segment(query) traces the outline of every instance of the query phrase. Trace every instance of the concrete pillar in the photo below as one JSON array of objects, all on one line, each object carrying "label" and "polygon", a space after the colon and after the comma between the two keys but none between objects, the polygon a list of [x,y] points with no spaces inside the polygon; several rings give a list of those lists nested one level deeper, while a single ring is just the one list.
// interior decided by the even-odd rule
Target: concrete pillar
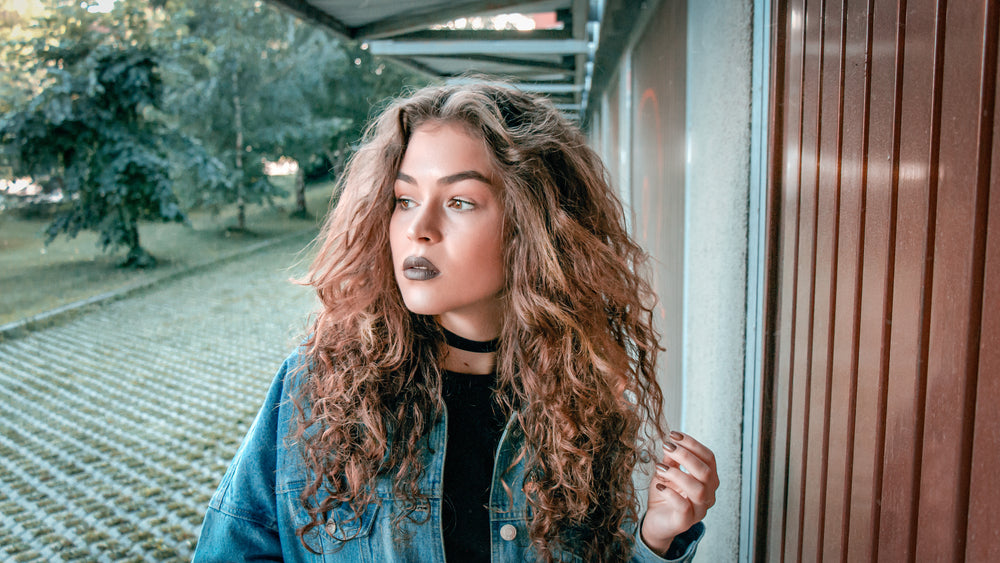
[{"label": "concrete pillar", "polygon": [[699,558],[708,561],[737,561],[739,547],[741,442],[747,277],[747,223],[750,171],[752,27],[753,0],[712,1],[689,0],[687,9],[686,150],[684,268],[683,386],[682,429],[691,433],[715,451],[722,483],[717,495],[717,503],[706,519],[708,533],[699,550]]}]

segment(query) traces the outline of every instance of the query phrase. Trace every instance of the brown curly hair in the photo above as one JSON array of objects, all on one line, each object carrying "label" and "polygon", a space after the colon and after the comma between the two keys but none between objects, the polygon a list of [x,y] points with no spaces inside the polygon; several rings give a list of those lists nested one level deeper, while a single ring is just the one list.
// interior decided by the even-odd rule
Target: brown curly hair
[{"label": "brown curly hair", "polygon": [[485,140],[502,186],[506,285],[500,297],[505,303],[497,362],[497,401],[523,433],[526,476],[523,489],[531,508],[529,535],[540,559],[551,561],[558,551],[569,551],[589,561],[626,560],[634,543],[626,525],[637,521],[637,501],[631,474],[637,463],[647,460],[653,440],[664,438],[661,391],[654,377],[659,341],[651,319],[655,296],[642,274],[647,256],[626,232],[622,207],[609,185],[606,171],[578,128],[562,116],[548,100],[499,85],[481,84],[429,87],[390,104],[371,125],[341,179],[339,201],[320,234],[321,247],[305,281],[315,287],[322,304],[306,344],[311,368],[298,396],[301,411],[293,439],[302,443],[306,465],[314,477],[301,496],[311,521],[299,531],[301,537],[322,523],[324,513],[345,502],[358,514],[376,498],[369,486],[379,475],[391,478],[394,495],[409,507],[392,516],[395,527],[427,503],[416,485],[425,469],[421,460],[426,437],[442,409],[440,363],[444,355],[443,337],[435,319],[407,311],[394,278],[388,234],[394,202],[393,185],[411,133],[423,123],[458,123]]}]

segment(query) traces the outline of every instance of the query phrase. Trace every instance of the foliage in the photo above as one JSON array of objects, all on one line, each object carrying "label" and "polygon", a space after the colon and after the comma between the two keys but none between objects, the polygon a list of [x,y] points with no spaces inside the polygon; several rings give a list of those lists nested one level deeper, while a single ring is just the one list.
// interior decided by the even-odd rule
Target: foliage
[{"label": "foliage", "polygon": [[[197,207],[217,210],[236,202],[239,229],[245,229],[245,206],[267,203],[283,192],[263,174],[263,162],[289,156],[316,179],[329,179],[341,168],[378,102],[399,93],[406,84],[418,85],[424,79],[371,56],[362,44],[337,40],[325,30],[307,24],[263,1],[203,2],[199,0],[118,0],[111,14],[90,14],[82,3],[69,0],[38,0],[29,14],[11,13],[8,0],[0,2],[0,146],[0,176],[30,175],[65,194],[64,208],[47,231],[49,239],[89,229],[100,233],[100,245],[107,250],[125,246],[142,256],[137,229],[139,220],[184,221],[184,210]],[[296,182],[299,215],[306,215],[302,175]]]},{"label": "foliage", "polygon": [[200,193],[196,203],[213,206],[234,202],[241,196],[248,202],[259,203],[271,195],[261,171],[262,159],[275,160],[283,155],[299,162],[300,170],[320,168],[328,170],[347,155],[351,143],[359,137],[374,101],[399,93],[404,83],[417,80],[414,75],[373,59],[355,43],[339,41],[323,30],[304,23],[263,2],[206,2],[175,0],[168,4],[173,20],[185,23],[190,39],[189,48],[182,59],[188,70],[185,82],[170,103],[184,130],[203,139],[215,155],[232,170],[233,184],[217,191]]},{"label": "foliage", "polygon": [[289,56],[286,36],[293,27],[289,18],[267,6],[242,2],[226,3],[174,2],[172,19],[186,26],[187,48],[178,54],[179,64],[185,70],[174,75],[178,80],[170,100],[171,112],[178,117],[180,128],[200,138],[224,166],[229,181],[188,195],[192,204],[217,209],[226,204],[236,203],[240,206],[267,202],[282,192],[263,174],[263,158],[277,159],[281,154],[282,142],[290,138],[314,137],[322,132],[325,123],[311,120],[302,92],[294,80],[307,69],[297,68]]},{"label": "foliage", "polygon": [[[144,268],[156,262],[141,248],[138,229],[139,220],[184,222],[185,218],[173,192],[171,151],[179,146],[196,153],[198,144],[184,139],[167,129],[156,113],[163,94],[158,55],[150,48],[146,12],[127,3],[112,16],[89,13],[72,4],[59,4],[47,15],[35,21],[36,36],[7,45],[8,51],[16,54],[27,73],[40,77],[40,89],[22,106],[0,116],[0,145],[15,175],[27,175],[61,189],[66,205],[46,230],[48,243],[61,234],[74,237],[82,230],[93,230],[99,234],[98,244],[106,250],[124,247],[129,251],[125,264]],[[200,161],[211,162],[207,154]]]}]

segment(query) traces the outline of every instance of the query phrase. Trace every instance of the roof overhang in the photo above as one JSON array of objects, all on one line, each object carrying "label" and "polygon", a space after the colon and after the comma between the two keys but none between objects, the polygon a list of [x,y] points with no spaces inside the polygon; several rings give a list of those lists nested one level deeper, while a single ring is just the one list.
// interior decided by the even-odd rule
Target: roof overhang
[{"label": "roof overhang", "polygon": [[[543,93],[551,98],[563,112],[572,117],[580,118],[586,113],[601,22],[602,0],[499,0],[491,1],[439,0],[269,0],[300,17],[326,28],[341,37],[366,43],[373,54],[390,58],[439,80],[453,82],[469,80],[469,74],[492,76],[522,90]],[[555,13],[556,28],[524,30],[454,29],[440,28],[443,24],[461,18],[483,17],[514,13],[527,14]]]}]

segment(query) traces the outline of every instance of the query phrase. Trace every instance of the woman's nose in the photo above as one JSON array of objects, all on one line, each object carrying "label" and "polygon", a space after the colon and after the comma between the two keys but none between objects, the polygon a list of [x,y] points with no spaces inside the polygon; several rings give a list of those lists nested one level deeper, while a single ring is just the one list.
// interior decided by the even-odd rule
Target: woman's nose
[{"label": "woman's nose", "polygon": [[440,213],[432,206],[420,206],[415,211],[407,233],[410,240],[422,240],[426,242],[437,242],[441,239],[440,218]]}]

